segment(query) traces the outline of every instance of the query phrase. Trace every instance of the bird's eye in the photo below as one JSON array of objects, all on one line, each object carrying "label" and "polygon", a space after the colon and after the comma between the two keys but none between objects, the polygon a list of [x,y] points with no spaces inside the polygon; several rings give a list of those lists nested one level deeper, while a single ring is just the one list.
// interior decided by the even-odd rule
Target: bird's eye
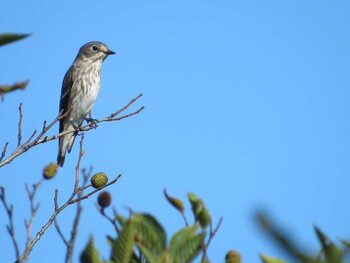
[{"label": "bird's eye", "polygon": [[100,49],[98,47],[94,45],[93,47],[92,45],[91,49],[94,51],[98,51]]}]

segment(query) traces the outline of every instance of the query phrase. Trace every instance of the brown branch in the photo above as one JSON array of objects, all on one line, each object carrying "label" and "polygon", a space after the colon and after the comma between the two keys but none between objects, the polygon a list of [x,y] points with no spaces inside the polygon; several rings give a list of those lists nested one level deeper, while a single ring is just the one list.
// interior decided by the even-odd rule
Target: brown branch
[{"label": "brown branch", "polygon": [[219,229],[222,223],[223,219],[221,216],[217,225],[213,231],[212,224],[212,222],[210,222],[210,230],[208,239],[209,240],[205,243],[204,239],[201,243],[202,250],[203,252],[202,256],[202,260],[200,261],[205,261],[203,260],[208,259],[207,252],[207,250],[209,246],[211,241]]},{"label": "brown branch", "polygon": [[88,198],[92,195],[109,186],[113,184],[118,181],[118,180],[122,175],[123,174],[119,174],[118,176],[111,181],[105,185],[101,187],[94,190],[87,194],[82,196],[82,197],[70,200],[69,203],[69,205],[80,201]]},{"label": "brown branch", "polygon": [[[73,222],[73,226],[71,232],[71,236],[69,242],[69,246],[67,246],[67,250],[65,263],[66,262],[73,262],[73,257],[74,247],[78,230],[78,226],[80,221],[81,215],[83,208],[80,201],[77,204],[77,208],[76,215]],[[83,186],[87,185],[88,180],[91,176],[92,171],[92,167],[90,167],[89,171],[87,174],[85,169],[82,169],[83,179]],[[83,195],[83,190],[81,190],[77,189],[78,193],[77,192],[78,197],[82,197]],[[81,151],[82,151],[82,147],[81,146]],[[82,153],[81,152],[81,157],[82,155]]]},{"label": "brown branch", "polygon": [[[56,230],[64,243],[68,248],[69,244],[67,240],[64,236],[63,233],[60,228],[57,220],[57,216],[56,218],[55,216],[54,223]],[[55,193],[54,201],[55,205],[55,211],[59,210],[58,209],[58,191],[56,188]]]},{"label": "brown branch", "polygon": [[[29,221],[25,220],[24,221],[27,232],[27,236],[26,247],[27,249],[30,245],[30,242],[32,238],[32,228],[34,220],[35,217],[40,205],[40,203],[34,204],[34,198],[37,190],[41,184],[43,180],[44,179],[40,179],[36,184],[33,184],[32,188],[32,192],[29,188],[28,184],[25,185],[25,187],[30,203],[31,214],[30,215]],[[28,261],[28,258],[25,258],[26,262]],[[17,258],[19,256],[18,254]]]},{"label": "brown branch", "polygon": [[14,229],[13,216],[13,205],[8,205],[6,201],[5,194],[5,188],[1,186],[0,189],[0,199],[4,206],[4,207],[9,219],[9,225],[6,226],[8,232],[10,236],[15,249],[16,258],[17,257],[19,257],[20,253],[18,244],[16,238]]},{"label": "brown branch", "polygon": [[216,234],[220,227],[222,223],[223,219],[221,216],[217,225],[213,231],[212,226],[212,221],[210,224],[210,231],[208,240],[206,244],[206,247],[209,247],[211,241]]},{"label": "brown branch", "polygon": [[22,111],[22,103],[20,103],[19,108],[19,116],[18,131],[18,140],[17,147],[19,147],[21,143],[22,135],[22,120],[23,116]]},{"label": "brown branch", "polygon": [[[112,218],[106,214],[104,208],[100,207],[99,205],[95,203],[95,206],[96,208],[101,214],[103,216],[109,221],[111,222],[115,229],[118,234],[120,233],[120,230],[116,222],[117,221],[116,218]],[[117,212],[114,210],[116,209],[112,209],[116,212],[114,212],[115,213]]]},{"label": "brown branch", "polygon": [[[46,127],[46,120],[43,125],[42,132],[33,140],[32,140],[36,132],[33,133],[29,140],[22,144],[17,147],[8,158],[0,161],[0,167],[10,163],[17,157],[32,148],[38,145],[49,141],[54,140],[64,135],[69,134],[75,132],[74,130],[61,132],[61,133],[51,136],[44,136],[48,130],[50,130],[64,115],[60,114]],[[145,108],[142,106],[137,110],[131,113],[119,117],[115,117],[125,110],[138,99],[143,95],[140,94],[119,110],[106,117],[99,120],[95,120],[87,122],[86,124],[80,127],[80,131],[88,131],[96,128],[96,124],[103,122],[116,121],[122,120],[122,119],[130,117],[137,114]],[[4,155],[6,151],[3,151]]]},{"label": "brown branch", "polygon": [[10,143],[6,142],[1,155],[0,158],[0,163],[5,156],[7,148],[9,144]]},{"label": "brown branch", "polygon": [[[20,263],[23,259],[27,258],[31,251],[35,245],[44,234],[49,227],[55,220],[59,213],[63,211],[68,206],[81,201],[87,198],[95,193],[116,182],[121,176],[120,174],[109,183],[104,186],[94,190],[89,193],[85,195],[81,195],[74,199],[74,198],[82,189],[87,189],[83,187],[79,187],[79,176],[76,175],[75,181],[75,185],[71,195],[68,199],[63,205],[59,206],[58,203],[58,189],[55,190],[54,203],[55,208],[53,213],[50,218],[42,227],[30,243],[24,252],[19,256],[17,258],[15,262]],[[82,147],[84,136],[81,137],[80,144],[80,149],[79,156],[76,168],[76,171],[79,171],[80,163],[82,157],[84,153]],[[71,242],[75,242],[76,233],[71,236],[71,241],[67,241],[68,245]],[[76,224],[80,221],[78,218]],[[81,213],[79,212],[79,218]],[[73,229],[75,227],[73,224]]]},{"label": "brown branch", "polygon": [[134,98],[127,104],[122,108],[119,110],[118,110],[110,115],[109,117],[113,118],[114,117],[118,115],[123,111],[125,110],[138,99],[142,96],[144,95],[142,93],[140,94]]}]

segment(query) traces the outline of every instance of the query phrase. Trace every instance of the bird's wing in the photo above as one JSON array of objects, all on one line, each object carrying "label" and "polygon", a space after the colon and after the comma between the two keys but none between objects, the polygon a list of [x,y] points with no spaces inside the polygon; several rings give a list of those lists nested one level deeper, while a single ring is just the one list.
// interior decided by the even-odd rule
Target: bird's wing
[{"label": "bird's wing", "polygon": [[[61,95],[59,111],[61,112],[62,110],[62,114],[65,114],[67,112],[70,102],[69,104],[70,93],[71,95],[71,90],[73,86],[74,82],[73,78],[73,74],[75,70],[74,65],[72,65],[69,69],[65,75],[62,85]],[[60,122],[60,132],[62,132],[64,128],[64,117]]]}]

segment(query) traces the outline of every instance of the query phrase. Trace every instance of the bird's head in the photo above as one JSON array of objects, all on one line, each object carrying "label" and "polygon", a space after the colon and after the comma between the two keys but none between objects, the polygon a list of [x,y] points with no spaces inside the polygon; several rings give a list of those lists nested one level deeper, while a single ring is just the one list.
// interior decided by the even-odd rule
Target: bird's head
[{"label": "bird's head", "polygon": [[86,60],[90,60],[93,62],[98,60],[102,61],[106,59],[108,55],[111,55],[116,53],[112,51],[111,51],[106,44],[97,41],[93,41],[85,44],[81,47],[77,56],[76,61],[77,59]]}]

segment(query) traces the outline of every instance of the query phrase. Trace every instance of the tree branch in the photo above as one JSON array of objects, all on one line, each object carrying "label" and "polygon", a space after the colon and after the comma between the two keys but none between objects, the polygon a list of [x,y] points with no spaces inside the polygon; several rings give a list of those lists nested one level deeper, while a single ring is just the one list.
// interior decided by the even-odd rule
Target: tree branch
[{"label": "tree branch", "polygon": [[[9,157],[2,160],[4,158],[8,144],[5,144],[5,146],[0,159],[0,167],[10,163],[17,157],[32,148],[39,144],[54,140],[64,135],[75,132],[74,130],[62,132],[58,134],[51,136],[44,136],[48,130],[50,130],[60,119],[64,117],[61,113],[46,127],[46,120],[43,125],[42,132],[33,139],[36,132],[35,130],[27,141],[21,144],[13,151]],[[96,124],[104,122],[114,121],[118,121],[132,116],[137,114],[143,110],[144,106],[141,107],[137,110],[128,114],[118,117],[117,116],[128,108],[132,104],[143,95],[139,93],[139,95],[130,101],[130,102],[120,109],[106,117],[98,120],[93,120],[88,122],[80,127],[80,131],[88,131],[92,129],[96,128]]]},{"label": "tree branch", "polygon": [[6,201],[5,194],[5,188],[1,186],[0,189],[0,199],[4,206],[9,219],[9,225],[6,226],[8,232],[10,236],[15,249],[15,252],[17,258],[20,255],[19,248],[15,235],[13,219],[13,205],[8,205]]},{"label": "tree branch", "polygon": [[[43,225],[41,229],[36,235],[24,252],[19,256],[17,258],[15,262],[20,263],[23,259],[27,258],[33,248],[52,223],[54,222],[58,214],[64,210],[68,206],[81,201],[89,197],[95,193],[115,183],[121,176],[121,173],[114,179],[109,183],[97,189],[95,189],[88,194],[79,196],[75,198],[76,195],[87,187],[79,187],[79,170],[81,159],[84,153],[82,148],[84,136],[82,133],[82,137],[80,141],[80,146],[79,157],[76,168],[76,172],[75,183],[74,188],[71,195],[68,199],[63,205],[59,206],[58,203],[58,189],[55,190],[54,203],[55,208],[53,213],[48,221]],[[75,236],[73,236],[73,240],[75,240]],[[72,238],[71,239],[68,243],[71,242]],[[73,228],[74,230],[74,225]]]},{"label": "tree branch", "polygon": [[[36,184],[33,184],[32,188],[32,192],[29,188],[28,184],[25,185],[26,190],[30,203],[30,209],[31,211],[29,221],[25,220],[24,221],[27,232],[27,236],[26,247],[27,249],[30,245],[30,242],[32,238],[32,228],[34,220],[35,217],[40,205],[40,203],[35,204],[34,202],[34,198],[37,190],[41,184],[43,180],[44,179],[40,179]],[[26,262],[28,261],[28,258],[25,258]],[[19,256],[18,254],[17,257]]]}]

